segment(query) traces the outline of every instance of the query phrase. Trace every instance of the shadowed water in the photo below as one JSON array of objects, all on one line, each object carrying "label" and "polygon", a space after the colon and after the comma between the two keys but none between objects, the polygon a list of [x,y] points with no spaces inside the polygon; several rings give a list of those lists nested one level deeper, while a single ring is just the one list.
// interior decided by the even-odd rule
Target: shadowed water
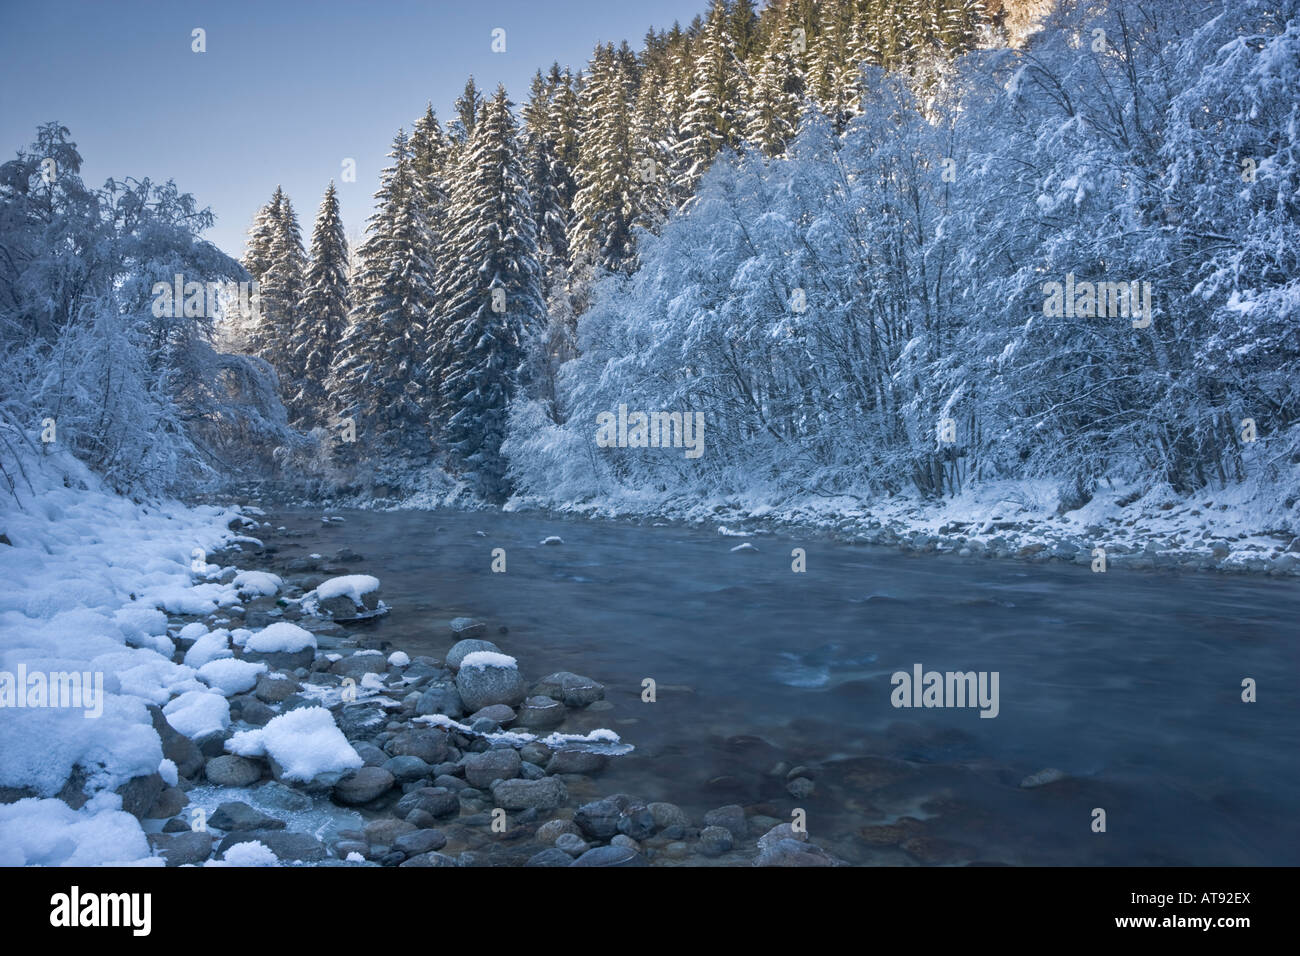
[{"label": "shadowed water", "polygon": [[[1142,572],[903,554],[809,537],[757,536],[757,552],[730,553],[739,540],[703,530],[494,513],[343,511],[344,524],[322,525],[319,512],[287,511],[271,518],[305,534],[284,542],[283,558],[350,547],[367,558],[354,569],[378,576],[392,613],[364,631],[407,652],[441,657],[452,643],[447,620],[463,614],[488,622],[488,638],[515,657],[529,681],[562,669],[603,681],[612,709],[575,713],[563,730],[611,727],[637,748],[573,793],[580,800],[617,792],[680,804],[694,816],[728,802],[785,821],[795,807],[806,809],[810,836],[834,854],[855,863],[934,863],[1251,865],[1300,863],[1300,830],[1293,804],[1300,778],[1300,668],[1296,641],[1300,588],[1292,581],[1186,572]],[[927,670],[1000,672],[1000,714],[983,720],[976,709],[895,709],[889,675],[919,663]],[[781,765],[808,767],[816,790],[799,800],[787,792]],[[1069,774],[1063,781],[1028,790],[1021,779],[1049,766]],[[1241,682],[1249,676],[1258,682],[1258,703],[1242,703]],[[793,547],[807,549],[807,573],[791,572]],[[491,572],[491,550],[506,549],[508,572]],[[644,678],[657,682],[657,702],[641,701]],[[1106,812],[1106,833],[1092,832],[1094,807]],[[539,544],[549,534],[563,537],[560,547]]]}]

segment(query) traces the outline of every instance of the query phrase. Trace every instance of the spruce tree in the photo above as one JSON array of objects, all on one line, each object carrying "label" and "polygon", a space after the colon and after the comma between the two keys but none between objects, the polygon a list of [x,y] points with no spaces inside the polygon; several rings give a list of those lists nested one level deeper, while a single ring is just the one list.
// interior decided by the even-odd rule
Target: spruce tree
[{"label": "spruce tree", "polygon": [[428,256],[429,244],[422,191],[417,185],[409,142],[404,131],[399,131],[390,154],[393,164],[384,171],[377,208],[369,223],[369,233],[361,251],[363,266],[354,288],[354,304],[348,328],[332,366],[333,389],[340,414],[355,418],[358,434],[380,451],[418,458],[430,451],[425,382],[421,373],[428,346],[428,332],[434,303],[434,267]]},{"label": "spruce tree", "polygon": [[470,473],[480,492],[492,498],[506,494],[505,465],[499,450],[505,434],[508,406],[518,387],[526,343],[540,332],[545,313],[541,290],[536,231],[516,127],[504,88],[499,87],[470,136],[451,196],[451,223],[457,228],[450,241],[448,261],[455,264],[446,286],[445,324],[439,357],[446,362],[437,372],[444,444],[453,466]]},{"label": "spruce tree", "polygon": [[635,203],[640,187],[634,180],[635,168],[631,124],[631,107],[633,92],[622,60],[609,45],[598,47],[591,63],[590,76],[581,94],[583,123],[573,221],[569,238],[576,272],[582,273],[592,269],[631,272],[635,264],[632,229],[637,212]]},{"label": "spruce tree", "polygon": [[331,181],[324,195],[313,230],[304,294],[292,344],[295,366],[301,374],[290,403],[290,410],[296,424],[304,428],[327,425],[329,418],[327,387],[330,369],[346,327],[350,305],[348,266],[348,248],[335,187]]},{"label": "spruce tree", "polygon": [[684,171],[682,185],[686,192],[693,193],[695,185],[720,150],[738,145],[741,133],[741,74],[733,40],[730,34],[728,10],[725,0],[713,0],[699,40],[694,69],[694,88],[690,96],[690,104],[683,121]]}]

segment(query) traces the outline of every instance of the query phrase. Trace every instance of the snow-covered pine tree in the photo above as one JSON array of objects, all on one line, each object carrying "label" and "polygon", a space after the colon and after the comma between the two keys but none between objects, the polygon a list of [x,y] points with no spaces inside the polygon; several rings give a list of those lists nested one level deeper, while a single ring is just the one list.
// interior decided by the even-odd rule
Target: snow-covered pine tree
[{"label": "snow-covered pine tree", "polygon": [[504,88],[499,86],[471,135],[452,192],[452,223],[458,228],[450,241],[455,267],[445,287],[447,299],[441,356],[447,361],[438,371],[443,443],[451,454],[451,465],[470,473],[480,493],[493,498],[506,494],[505,464],[499,452],[505,436],[508,406],[517,389],[527,341],[540,332],[545,316],[535,227],[515,122]]},{"label": "snow-covered pine tree", "polygon": [[593,56],[588,80],[582,91],[582,132],[577,180],[579,188],[574,200],[574,214],[569,238],[576,274],[580,275],[589,269],[630,272],[636,265],[631,229],[636,215],[635,196],[640,187],[634,180],[635,169],[631,131],[631,108],[633,93],[623,60],[617,56],[612,46],[598,47]]},{"label": "snow-covered pine tree", "polygon": [[745,138],[769,157],[781,156],[787,143],[796,134],[801,108],[801,80],[794,57],[791,30],[783,8],[774,21],[766,49],[759,51],[750,70],[751,84],[747,91],[744,121]]},{"label": "snow-covered pine tree", "polygon": [[534,216],[537,225],[544,294],[549,296],[559,274],[563,272],[568,258],[567,230],[569,215],[562,196],[564,174],[557,153],[558,131],[554,124],[556,116],[553,100],[557,93],[558,66],[553,66],[549,80],[538,69],[532,81],[529,100],[522,112],[525,128],[523,138],[526,169]]},{"label": "snow-covered pine tree", "polygon": [[453,105],[455,116],[448,129],[449,138],[454,146],[460,146],[467,142],[478,120],[484,105],[484,99],[471,75],[468,79],[461,95]]},{"label": "snow-covered pine tree", "polygon": [[324,195],[314,227],[311,241],[310,260],[305,279],[305,289],[293,340],[294,366],[301,372],[290,402],[290,413],[295,424],[304,429],[327,425],[329,420],[328,380],[332,362],[346,328],[350,306],[350,294],[348,268],[348,248],[335,187],[331,180]]},{"label": "snow-covered pine tree", "polygon": [[[259,209],[248,232],[242,264],[254,281],[260,285],[270,265],[270,253],[274,226],[279,217],[283,194],[281,187],[277,186],[270,200]],[[268,331],[263,328],[261,312],[244,314],[237,299],[224,303],[230,347],[246,354],[261,355],[270,338]]]},{"label": "snow-covered pine tree", "polygon": [[694,71],[694,88],[690,96],[690,104],[683,121],[684,172],[680,187],[687,193],[693,193],[696,184],[718,152],[738,144],[742,130],[742,73],[729,27],[729,12],[725,0],[711,0],[711,6],[696,48]]},{"label": "snow-covered pine tree", "polygon": [[434,303],[435,267],[428,257],[429,243],[422,190],[417,187],[409,142],[404,131],[399,131],[390,153],[393,163],[384,170],[376,211],[369,220],[369,233],[361,251],[363,267],[353,289],[354,304],[348,328],[332,366],[332,388],[339,413],[355,420],[359,441],[380,452],[418,461],[429,453],[428,396],[421,370],[428,350],[428,332]]},{"label": "snow-covered pine tree", "polygon": [[280,379],[282,396],[292,395],[301,373],[295,362],[292,343],[304,290],[306,259],[298,220],[289,197],[278,188],[277,215],[272,219],[266,269],[259,282],[260,310],[256,353],[274,366]]}]

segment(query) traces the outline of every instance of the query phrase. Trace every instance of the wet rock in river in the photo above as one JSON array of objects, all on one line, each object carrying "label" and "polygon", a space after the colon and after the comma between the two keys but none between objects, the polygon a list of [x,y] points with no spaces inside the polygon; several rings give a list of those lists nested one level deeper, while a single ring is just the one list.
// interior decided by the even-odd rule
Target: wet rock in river
[{"label": "wet rock in river", "polygon": [[446,657],[446,666],[454,671],[459,669],[464,658],[470,654],[482,651],[500,653],[500,648],[492,642],[475,638],[473,639],[463,639],[456,642],[449,650]]},{"label": "wet rock in river", "polygon": [[604,697],[605,689],[603,685],[593,679],[566,671],[554,673],[543,678],[535,684],[532,690],[532,695],[552,698],[572,707],[584,707]]},{"label": "wet rock in river", "polygon": [[396,782],[392,774],[381,768],[365,766],[345,773],[334,787],[333,796],[338,802],[352,806],[365,804],[380,797],[394,786]]},{"label": "wet rock in river", "polygon": [[526,695],[526,685],[514,659],[496,652],[478,651],[463,658],[456,676],[456,687],[465,705],[473,711],[494,704],[518,705]]}]

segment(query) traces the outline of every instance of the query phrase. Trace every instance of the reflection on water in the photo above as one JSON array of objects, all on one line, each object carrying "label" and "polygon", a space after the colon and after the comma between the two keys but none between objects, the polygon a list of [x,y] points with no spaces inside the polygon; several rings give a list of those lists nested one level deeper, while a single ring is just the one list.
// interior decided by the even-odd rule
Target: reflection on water
[{"label": "reflection on water", "polygon": [[[530,681],[560,669],[586,674],[606,684],[608,709],[575,713],[562,729],[576,733],[609,726],[637,748],[612,762],[580,800],[618,792],[680,804],[694,815],[730,802],[782,821],[803,807],[812,836],[838,856],[857,863],[907,864],[981,861],[1032,864],[1300,864],[1300,829],[1292,805],[1300,777],[1295,622],[1300,619],[1300,589],[1293,581],[1186,573],[1128,572],[901,554],[820,540],[759,536],[757,552],[732,553],[733,537],[679,527],[560,520],[517,514],[434,512],[341,512],[346,522],[324,526],[317,511],[276,516],[305,535],[285,542],[283,557],[350,547],[367,558],[357,569],[379,576],[392,613],[366,632],[410,653],[441,656],[452,642],[446,621],[461,614],[488,621],[490,638],[516,658]],[[1000,715],[981,720],[976,709],[893,709],[889,675],[919,663],[927,670],[1000,672]],[[816,789],[797,799],[786,790],[786,774],[801,765]],[[1020,781],[1047,767],[1065,771],[1066,780],[1027,790]],[[1259,703],[1240,701],[1244,677],[1258,681]],[[506,548],[508,573],[491,573],[491,551]],[[807,573],[791,572],[793,547],[807,549]],[[1107,832],[1091,832],[1094,807],[1106,810]],[[641,702],[642,680],[657,683],[657,702]],[[539,545],[551,533],[563,537],[562,546]]]}]

